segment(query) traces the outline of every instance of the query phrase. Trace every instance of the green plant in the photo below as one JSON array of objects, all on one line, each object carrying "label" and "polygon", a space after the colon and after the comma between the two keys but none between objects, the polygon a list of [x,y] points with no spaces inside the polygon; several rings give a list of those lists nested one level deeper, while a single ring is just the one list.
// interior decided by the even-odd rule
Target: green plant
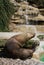
[{"label": "green plant", "polygon": [[39,47],[39,41],[37,40],[29,40],[24,44],[23,48],[27,48],[30,49],[35,50],[38,45]]},{"label": "green plant", "polygon": [[44,40],[44,35],[39,35],[37,36],[40,40]]},{"label": "green plant", "polygon": [[0,46],[5,46],[5,44],[7,40],[8,39],[0,39]]},{"label": "green plant", "polygon": [[6,39],[0,39],[0,50],[1,52],[3,48],[4,49],[6,41],[8,40]]},{"label": "green plant", "polygon": [[42,47],[44,50],[44,45]]},{"label": "green plant", "polygon": [[40,61],[44,62],[44,55],[43,53],[40,57]]},{"label": "green plant", "polygon": [[12,15],[13,15],[15,11],[13,3],[10,2],[10,0],[0,0],[0,31],[9,31],[9,26],[8,28],[9,24],[9,20],[10,20]]},{"label": "green plant", "polygon": [[32,46],[33,42],[33,40],[30,40],[26,42],[23,47],[28,47]]}]

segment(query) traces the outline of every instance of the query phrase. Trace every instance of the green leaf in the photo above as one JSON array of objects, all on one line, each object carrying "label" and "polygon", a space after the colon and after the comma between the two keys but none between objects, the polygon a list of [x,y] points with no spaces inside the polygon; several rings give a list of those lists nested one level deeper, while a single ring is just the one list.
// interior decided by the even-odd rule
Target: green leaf
[{"label": "green leaf", "polygon": [[0,31],[8,31],[9,29],[9,21],[12,15],[14,14],[15,10],[14,5],[9,1],[11,0],[0,0]]}]

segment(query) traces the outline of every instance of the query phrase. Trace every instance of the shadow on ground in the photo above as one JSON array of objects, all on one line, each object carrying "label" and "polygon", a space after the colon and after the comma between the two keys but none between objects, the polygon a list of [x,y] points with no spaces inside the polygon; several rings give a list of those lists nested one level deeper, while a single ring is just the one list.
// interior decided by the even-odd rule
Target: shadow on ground
[{"label": "shadow on ground", "polygon": [[5,58],[14,58],[9,54],[10,53],[6,51],[4,47],[5,46],[0,46],[0,58],[4,57]]}]

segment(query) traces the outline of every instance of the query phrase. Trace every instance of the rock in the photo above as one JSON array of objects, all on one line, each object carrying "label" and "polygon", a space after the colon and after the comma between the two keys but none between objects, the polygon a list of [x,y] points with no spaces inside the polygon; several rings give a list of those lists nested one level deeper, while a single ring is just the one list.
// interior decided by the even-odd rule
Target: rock
[{"label": "rock", "polygon": [[19,16],[17,17],[13,18],[15,17],[11,18],[14,20],[19,20],[21,18]]},{"label": "rock", "polygon": [[10,57],[14,58],[18,58],[25,59],[29,57],[32,57],[33,53],[33,50],[23,48],[24,43],[28,40],[34,37],[36,35],[32,33],[24,33],[26,34],[21,34],[11,37],[13,38],[8,39],[5,45],[5,49],[7,53],[8,52],[10,55]]},{"label": "rock", "polygon": [[16,25],[14,23],[10,23],[9,26],[9,30],[12,31],[16,28]]},{"label": "rock", "polygon": [[19,10],[19,11],[15,13],[15,15],[19,15],[20,16],[24,15],[24,12]]},{"label": "rock", "polygon": [[36,4],[32,4],[33,7],[38,8]]},{"label": "rock", "polygon": [[[28,17],[29,20],[34,18],[35,16],[38,16],[39,11],[38,8],[32,7],[32,6],[26,5],[24,4],[24,5],[21,5],[21,7],[20,6],[17,12],[15,12],[15,15],[20,17],[14,17],[14,20],[16,19],[16,21],[14,21],[16,23],[17,22],[17,23],[26,23],[26,22],[24,22],[25,21],[25,15],[27,15],[30,16]],[[26,10],[26,9],[28,9]],[[24,17],[22,18],[22,17]],[[30,19],[29,18],[30,17]],[[13,19],[13,18],[12,18]],[[21,19],[20,19],[21,18]],[[24,19],[24,20],[23,20]]]},{"label": "rock", "polygon": [[14,15],[11,20],[11,23],[18,24],[24,24],[25,22],[26,21],[22,18],[25,18],[23,17],[18,16],[14,18]]},{"label": "rock", "polygon": [[[44,24],[43,21],[44,23],[44,17],[41,13],[41,9],[39,9],[35,6],[37,5],[32,4],[34,5],[30,5],[28,2],[24,1],[20,1],[22,2],[14,2],[17,4],[14,4],[16,9],[16,11],[14,15],[12,17],[11,22],[14,24],[27,24],[26,21],[28,21],[28,24],[32,24],[31,25],[35,24],[36,25],[37,24],[42,24],[40,25]],[[17,28],[14,28],[13,31],[24,31],[25,27],[24,30],[22,26],[21,25],[22,28],[17,27],[17,25],[16,25]],[[26,14],[27,16],[28,17],[25,16]],[[43,11],[43,10],[42,9],[42,11]],[[27,19],[26,20],[26,18],[27,18]],[[42,22],[43,23],[41,23],[41,22]],[[12,26],[11,25],[11,27],[12,27]]]},{"label": "rock", "polygon": [[34,20],[40,21],[44,21],[44,16],[43,16],[39,14],[37,18],[36,16]]},{"label": "rock", "polygon": [[23,19],[18,19],[20,20],[15,20],[14,23],[18,24],[22,24],[25,23],[25,20]]},{"label": "rock", "polygon": [[29,5],[29,3],[25,1],[24,1],[19,4],[23,5]]},{"label": "rock", "polygon": [[44,17],[44,8],[40,9],[39,10],[42,16],[43,15]]},{"label": "rock", "polygon": [[40,19],[40,21],[44,21],[44,16],[43,16],[39,14],[37,18],[36,16],[35,19],[39,21]]},{"label": "rock", "polygon": [[44,63],[42,62],[32,58],[33,59],[27,59],[23,61],[24,60],[17,59],[5,58],[0,58],[0,65],[37,65],[35,64],[40,65],[44,65]]}]

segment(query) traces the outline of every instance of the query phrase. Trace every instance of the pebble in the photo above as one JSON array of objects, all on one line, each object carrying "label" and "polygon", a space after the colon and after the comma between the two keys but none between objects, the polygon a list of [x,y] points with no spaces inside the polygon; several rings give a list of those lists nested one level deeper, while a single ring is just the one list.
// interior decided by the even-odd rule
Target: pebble
[{"label": "pebble", "polygon": [[5,58],[0,58],[0,65],[44,65],[44,63],[37,61],[33,59],[29,59],[23,60],[17,59]]}]

